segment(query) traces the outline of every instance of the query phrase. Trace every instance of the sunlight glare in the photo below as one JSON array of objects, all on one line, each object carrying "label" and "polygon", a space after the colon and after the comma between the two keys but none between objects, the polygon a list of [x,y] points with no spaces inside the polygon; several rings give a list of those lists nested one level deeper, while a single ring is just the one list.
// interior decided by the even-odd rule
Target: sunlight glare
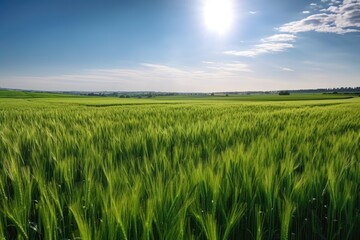
[{"label": "sunlight glare", "polygon": [[223,34],[227,33],[230,29],[233,21],[234,16],[233,11],[233,6],[232,1],[234,0],[204,0],[204,18],[206,26],[209,31],[215,32],[222,35]]}]

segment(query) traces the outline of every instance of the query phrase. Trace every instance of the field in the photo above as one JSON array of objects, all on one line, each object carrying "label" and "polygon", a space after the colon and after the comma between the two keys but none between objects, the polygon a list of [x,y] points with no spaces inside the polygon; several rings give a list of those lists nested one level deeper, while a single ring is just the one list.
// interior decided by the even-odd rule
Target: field
[{"label": "field", "polygon": [[346,95],[310,95],[270,96],[159,97],[148,99],[127,99],[38,95],[25,97],[0,91],[0,193],[0,239],[236,239],[357,239],[360,233],[360,97]]}]

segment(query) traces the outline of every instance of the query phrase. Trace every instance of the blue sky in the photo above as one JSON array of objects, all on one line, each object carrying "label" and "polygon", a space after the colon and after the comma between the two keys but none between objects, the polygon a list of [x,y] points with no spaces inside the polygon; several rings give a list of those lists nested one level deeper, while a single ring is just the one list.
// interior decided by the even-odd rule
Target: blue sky
[{"label": "blue sky", "polygon": [[0,87],[45,90],[100,90],[139,91],[143,90],[162,91],[205,92],[220,91],[269,90],[283,89],[349,87],[360,86],[360,0],[320,0],[316,1],[260,0],[124,0],[112,1],[76,0],[26,1],[12,0],[4,1],[0,0]]}]

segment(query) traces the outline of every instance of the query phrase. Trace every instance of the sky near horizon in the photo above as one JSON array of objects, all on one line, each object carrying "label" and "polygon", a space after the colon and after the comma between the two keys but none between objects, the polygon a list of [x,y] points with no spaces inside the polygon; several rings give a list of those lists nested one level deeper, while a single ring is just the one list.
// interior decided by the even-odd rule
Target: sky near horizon
[{"label": "sky near horizon", "polygon": [[23,89],[65,91],[161,91],[192,92],[235,91],[353,87],[360,86],[360,0],[320,0],[316,1],[298,0],[154,0],[46,0],[0,0],[0,87]]}]

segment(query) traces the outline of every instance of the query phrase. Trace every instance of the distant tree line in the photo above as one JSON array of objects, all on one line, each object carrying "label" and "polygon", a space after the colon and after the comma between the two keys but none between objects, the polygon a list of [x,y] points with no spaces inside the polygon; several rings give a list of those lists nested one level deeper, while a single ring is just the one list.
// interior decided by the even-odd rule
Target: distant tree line
[{"label": "distant tree line", "polygon": [[82,93],[81,95],[91,96],[110,97],[129,98],[151,98],[159,96],[170,96],[189,95],[197,96],[208,95],[205,93],[187,93],[167,92],[89,92],[87,93]]},{"label": "distant tree line", "polygon": [[290,95],[290,92],[288,91],[279,91],[279,95]]},{"label": "distant tree line", "polygon": [[239,95],[243,94],[247,95],[256,94],[275,94],[284,95],[285,92],[289,94],[294,93],[322,93],[329,94],[327,93],[342,94],[360,94],[360,87],[342,87],[338,88],[329,88],[309,89],[288,90],[270,91],[254,91],[234,92],[227,92],[215,93],[218,94],[224,94]]},{"label": "distant tree line", "polygon": [[299,93],[356,93],[356,94],[360,93],[360,87],[342,87],[338,88],[329,88],[311,89],[305,89],[295,90],[291,90],[288,92]]}]

